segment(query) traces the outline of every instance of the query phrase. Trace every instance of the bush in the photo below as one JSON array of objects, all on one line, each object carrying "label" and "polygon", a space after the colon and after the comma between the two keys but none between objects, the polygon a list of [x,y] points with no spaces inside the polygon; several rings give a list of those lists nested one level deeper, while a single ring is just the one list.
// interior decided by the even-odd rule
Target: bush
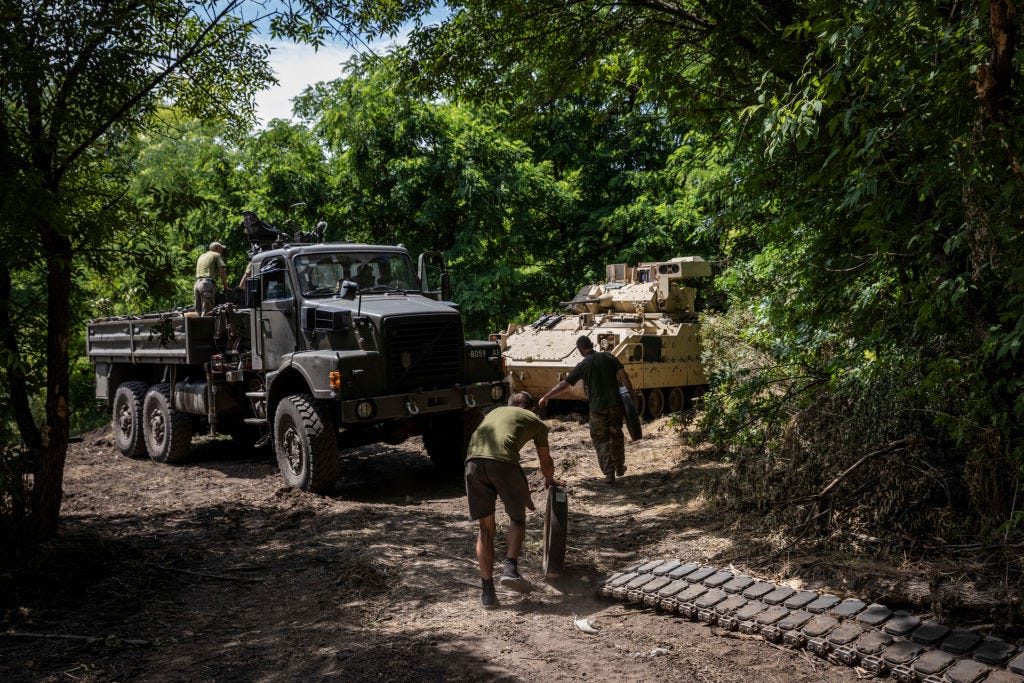
[{"label": "bush", "polygon": [[888,350],[854,356],[834,348],[827,362],[780,362],[746,336],[752,318],[749,310],[706,319],[704,331],[710,387],[698,425],[722,457],[734,463],[707,491],[719,502],[785,529],[791,535],[845,544],[869,538],[900,544],[915,541],[941,545],[979,536],[989,539],[1013,520],[1018,472],[1011,460],[1000,456],[999,439],[980,428],[969,442],[958,438],[947,428],[948,417],[955,414],[968,390],[951,378],[939,391],[921,369],[926,366],[918,351]]},{"label": "bush", "polygon": [[27,526],[29,505],[29,487],[25,453],[20,449],[5,446],[0,448],[0,548],[21,548],[29,537]]}]

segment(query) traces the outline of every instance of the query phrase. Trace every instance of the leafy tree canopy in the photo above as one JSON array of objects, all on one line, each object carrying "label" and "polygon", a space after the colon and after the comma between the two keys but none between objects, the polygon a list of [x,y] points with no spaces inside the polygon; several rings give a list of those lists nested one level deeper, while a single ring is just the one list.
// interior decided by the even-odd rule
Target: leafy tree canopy
[{"label": "leafy tree canopy", "polygon": [[[1018,369],[1024,332],[1024,261],[1022,237],[1019,18],[1009,0],[950,2],[915,0],[797,0],[597,3],[478,0],[452,3],[450,20],[415,33],[403,69],[423,89],[459,101],[500,101],[521,114],[516,120],[536,120],[551,104],[587,93],[599,74],[618,69],[610,85],[621,98],[632,97],[686,133],[682,149],[699,140],[687,177],[702,183],[675,188],[701,217],[690,234],[713,248],[725,271],[719,279],[735,306],[750,309],[743,335],[771,353],[772,368],[719,376],[723,390],[747,390],[744,424],[762,426],[753,450],[778,447],[794,412],[809,411],[825,390],[870,401],[872,396],[895,396],[886,375],[915,376],[894,398],[916,422],[938,463],[947,437],[955,440],[962,463],[1000,463],[970,484],[977,511],[995,499],[1006,502],[989,529],[1012,515],[1013,486],[1024,460],[1024,387]],[[732,409],[710,412],[709,425],[741,412],[725,392],[716,395]],[[787,388],[765,405],[774,383]],[[879,430],[877,440],[897,437]]]}]

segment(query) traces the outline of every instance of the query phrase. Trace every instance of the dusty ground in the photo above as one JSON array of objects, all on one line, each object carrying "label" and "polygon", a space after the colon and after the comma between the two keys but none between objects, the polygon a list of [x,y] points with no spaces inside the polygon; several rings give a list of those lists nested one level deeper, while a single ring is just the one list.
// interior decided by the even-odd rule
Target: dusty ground
[{"label": "dusty ground", "polygon": [[[759,576],[841,592],[834,573],[783,576],[785,563],[763,561],[770,541],[745,537],[695,496],[696,483],[718,465],[683,447],[676,430],[664,419],[646,426],[645,439],[627,445],[628,474],[612,488],[600,481],[586,426],[570,416],[549,421],[558,476],[570,485],[570,531],[566,574],[556,586],[540,582],[544,494],[535,458],[525,460],[539,510],[531,515],[522,570],[539,585],[529,597],[499,592],[502,608],[488,613],[479,607],[479,581],[473,558],[476,526],[467,520],[463,493],[458,484],[437,478],[417,439],[398,447],[374,446],[344,456],[344,474],[332,496],[314,496],[284,487],[268,452],[245,453],[228,439],[200,444],[190,465],[172,467],[119,456],[107,431],[90,434],[71,448],[66,466],[63,536],[30,570],[0,572],[0,681],[352,680],[675,681],[854,681],[856,671],[746,637],[595,597],[595,587],[607,574],[638,559],[675,558],[743,569]],[[591,636],[573,628],[574,617],[586,617],[601,633]]]}]

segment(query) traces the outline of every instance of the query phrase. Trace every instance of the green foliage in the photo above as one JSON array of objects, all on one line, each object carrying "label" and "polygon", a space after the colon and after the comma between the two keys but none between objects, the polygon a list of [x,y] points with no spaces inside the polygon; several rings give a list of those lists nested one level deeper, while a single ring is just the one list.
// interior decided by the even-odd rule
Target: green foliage
[{"label": "green foliage", "polygon": [[[263,12],[240,0],[201,2],[115,0],[98,4],[74,0],[45,3],[17,0],[0,7],[0,73],[4,74],[0,128],[0,237],[6,245],[0,261],[0,374],[4,401],[0,416],[5,438],[15,422],[25,455],[33,461],[32,522],[41,538],[56,533],[64,458],[70,421],[70,336],[87,314],[77,287],[113,273],[131,282],[133,267],[143,279],[163,272],[150,294],[158,297],[173,270],[155,268],[166,251],[147,216],[125,193],[131,174],[132,146],[166,103],[173,103],[190,116],[220,121],[230,136],[246,130],[253,120],[253,92],[274,80],[266,60],[270,49],[253,41],[255,26],[245,12]],[[302,21],[280,21],[273,26],[276,34],[315,37],[335,27],[325,16],[337,10],[353,25],[362,25],[347,3],[327,2]],[[171,193],[155,196],[154,207],[166,210]],[[120,291],[113,287],[100,287],[100,294]],[[289,8],[310,10],[302,1]],[[40,402],[37,387],[46,387]]]},{"label": "green foliage", "polygon": [[[911,0],[813,0],[607,4],[580,0],[472,0],[448,4],[452,14],[438,26],[417,24],[406,47],[349,63],[344,78],[309,89],[295,105],[303,123],[276,122],[247,136],[252,91],[272,80],[243,3],[111,2],[98,9],[72,0],[52,6],[19,1],[0,11],[0,66],[9,83],[0,120],[0,233],[8,248],[0,259],[0,435],[39,443],[30,426],[61,419],[51,377],[78,377],[68,391],[75,403],[89,395],[80,361],[62,356],[61,343],[80,354],[81,341],[67,334],[90,316],[168,308],[191,300],[191,267],[209,240],[225,242],[232,279],[242,272],[247,245],[237,223],[244,208],[291,232],[327,220],[329,237],[404,244],[412,251],[443,249],[452,267],[456,293],[474,337],[529,319],[601,275],[603,264],[699,253],[718,262],[715,300],[725,311],[705,319],[711,387],[701,427],[737,464],[726,490],[760,513],[782,509],[782,493],[806,498],[799,511],[821,521],[818,491],[867,452],[881,452],[857,468],[885,500],[840,486],[830,501],[834,522],[850,529],[924,531],[900,515],[896,503],[939,508],[942,532],[1010,530],[1021,517],[1011,494],[1024,465],[1024,379],[1019,370],[1024,329],[1020,65],[1012,59],[1022,33],[1015,17],[999,22],[1000,3]],[[331,30],[386,35],[435,6],[433,2],[347,3],[291,3],[271,13],[270,32],[320,44]],[[70,423],[88,425],[96,416],[76,407]],[[787,521],[807,531],[808,519],[796,514]]]},{"label": "green foliage", "polygon": [[489,108],[460,107],[403,94],[386,60],[352,64],[352,73],[345,78],[310,89],[297,103],[297,111],[313,124],[313,128],[331,154],[337,202],[346,209],[340,217],[342,231],[349,239],[404,244],[413,252],[438,249],[447,253],[455,287],[455,296],[467,318],[468,332],[480,335],[504,325],[527,308],[544,306],[552,288],[543,268],[549,251],[543,247],[550,233],[537,228],[569,211],[574,198],[572,184],[555,178],[550,162],[536,162],[528,146],[501,133],[497,124],[505,113]]},{"label": "green foliage", "polygon": [[[979,472],[971,463],[990,463],[985,481],[1018,482],[1024,460],[1024,383],[1019,370],[1024,321],[1024,255],[1021,251],[1021,72],[1013,52],[1022,37],[1017,17],[999,18],[1000,3],[903,0],[763,2],[740,6],[720,0],[672,5],[474,0],[452,4],[452,19],[414,35],[406,68],[422,86],[454,99],[500,102],[520,120],[542,128],[548,114],[595,91],[591,81],[606,82],[613,97],[595,99],[620,115],[615,102],[630,100],[663,117],[686,161],[644,174],[637,185],[645,190],[608,203],[613,209],[568,235],[572,250],[591,258],[590,240],[623,245],[688,240],[722,262],[718,285],[732,308],[724,342],[713,343],[712,386],[704,427],[725,449],[750,456],[741,474],[751,482],[764,477],[786,491],[792,488],[773,476],[772,458],[787,447],[787,424],[798,417],[810,433],[853,435],[871,449],[870,421],[892,409],[906,421],[874,438],[914,437],[913,459],[951,473],[950,488],[969,493],[946,500],[981,532],[1016,518],[1013,500],[956,472]],[[641,215],[650,220],[665,205],[677,209],[675,229],[661,233],[659,220],[617,243],[599,228]],[[597,163],[593,184],[581,183],[583,202],[608,191]],[[827,439],[809,439],[806,457],[823,458]],[[578,120],[572,127],[588,149],[601,148]],[[611,165],[620,187],[633,183],[628,167]],[[813,407],[828,404],[846,416],[846,421]],[[898,479],[877,480],[889,492],[899,492]]]}]

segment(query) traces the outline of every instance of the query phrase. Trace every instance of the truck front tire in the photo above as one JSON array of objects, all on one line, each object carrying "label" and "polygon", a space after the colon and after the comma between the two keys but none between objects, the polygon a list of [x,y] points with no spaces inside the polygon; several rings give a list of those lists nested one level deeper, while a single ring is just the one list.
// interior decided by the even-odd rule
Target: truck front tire
[{"label": "truck front tire", "polygon": [[146,383],[139,381],[131,381],[120,384],[114,396],[112,410],[112,429],[116,446],[125,457],[136,458],[146,453],[146,444],[143,425],[143,406],[147,387]]},{"label": "truck front tire", "polygon": [[173,464],[182,462],[187,458],[192,436],[192,426],[191,417],[187,414],[178,412],[172,407],[169,384],[158,384],[150,388],[145,398],[143,414],[146,447],[150,457],[154,462]]},{"label": "truck front tire", "polygon": [[276,409],[274,427],[274,447],[280,472],[286,483],[301,490],[316,493],[325,493],[331,489],[341,474],[334,426],[328,411],[310,395],[293,395],[283,399]]},{"label": "truck front tire", "polygon": [[436,468],[444,474],[453,476],[463,472],[465,458],[470,438],[483,417],[482,411],[477,408],[457,413],[448,413],[432,417],[429,428],[423,435],[423,443],[428,455]]}]

